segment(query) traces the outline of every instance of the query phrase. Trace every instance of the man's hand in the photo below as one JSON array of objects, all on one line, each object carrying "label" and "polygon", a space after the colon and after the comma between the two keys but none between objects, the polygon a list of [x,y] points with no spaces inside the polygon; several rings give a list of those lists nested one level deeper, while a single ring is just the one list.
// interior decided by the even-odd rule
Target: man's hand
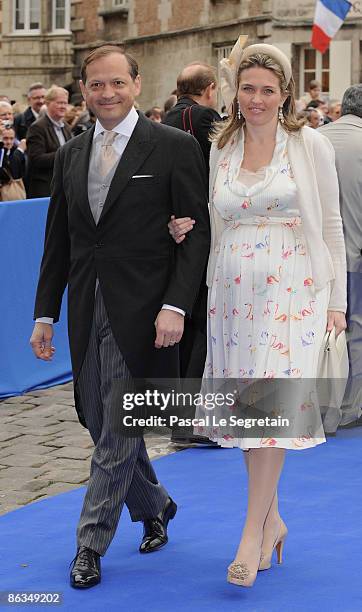
[{"label": "man's hand", "polygon": [[181,314],[171,310],[166,309],[162,309],[159,313],[155,321],[156,333],[155,347],[159,348],[172,346],[181,340],[184,328],[184,316]]},{"label": "man's hand", "polygon": [[27,147],[26,139],[23,139],[19,142],[18,147],[19,148],[24,152],[26,151]]},{"label": "man's hand", "polygon": [[173,214],[169,223],[168,224],[169,233],[177,244],[179,244],[186,238],[186,233],[192,230],[195,223],[195,221],[189,217],[179,218],[176,219]]},{"label": "man's hand", "polygon": [[39,323],[35,323],[32,335],[30,339],[30,344],[32,348],[34,355],[39,359],[47,361],[51,361],[54,353],[55,349],[52,345],[53,331],[53,325],[45,323]]},{"label": "man's hand", "polygon": [[341,312],[337,311],[328,311],[327,322],[327,330],[329,333],[335,326],[335,335],[336,337],[343,331],[347,328],[346,319],[345,314]]}]

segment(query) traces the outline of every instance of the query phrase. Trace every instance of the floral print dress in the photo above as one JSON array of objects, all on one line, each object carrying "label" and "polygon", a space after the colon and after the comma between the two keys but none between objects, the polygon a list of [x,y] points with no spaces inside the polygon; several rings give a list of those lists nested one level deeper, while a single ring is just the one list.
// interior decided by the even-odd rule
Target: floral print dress
[{"label": "floral print dress", "polygon": [[[214,187],[212,204],[225,221],[225,227],[220,240],[214,276],[208,299],[208,347],[203,386],[211,379],[315,379],[320,350],[326,328],[329,287],[315,293],[310,261],[298,206],[298,195],[287,153],[287,134],[279,125],[272,163],[257,174],[255,184],[249,187],[243,184],[243,139],[235,139],[221,156]],[[270,446],[294,449],[308,448],[325,441],[316,395],[310,390],[294,394],[292,403],[290,396],[284,414],[292,415],[294,426],[292,437],[275,437],[266,432],[258,437],[235,437],[223,434],[217,426],[199,426],[195,431],[216,441],[223,446],[237,446],[243,449]]]}]

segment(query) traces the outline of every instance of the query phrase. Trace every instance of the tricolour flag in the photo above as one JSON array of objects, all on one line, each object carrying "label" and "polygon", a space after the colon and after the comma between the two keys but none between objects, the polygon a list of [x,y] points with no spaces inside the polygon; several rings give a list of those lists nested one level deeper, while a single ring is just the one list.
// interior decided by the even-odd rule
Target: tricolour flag
[{"label": "tricolour flag", "polygon": [[317,0],[313,27],[312,32],[312,39],[311,43],[314,48],[323,53],[328,49],[330,42],[342,25],[353,4],[346,0]]}]

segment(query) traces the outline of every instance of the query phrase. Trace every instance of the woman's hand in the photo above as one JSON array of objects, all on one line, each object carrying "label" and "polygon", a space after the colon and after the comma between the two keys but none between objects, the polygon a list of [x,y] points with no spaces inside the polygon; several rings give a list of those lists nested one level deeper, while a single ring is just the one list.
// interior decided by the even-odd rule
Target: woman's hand
[{"label": "woman's hand", "polygon": [[347,328],[346,318],[344,313],[342,312],[329,310],[327,317],[327,331],[330,332],[335,327],[335,333],[336,337],[343,331]]},{"label": "woman's hand", "polygon": [[171,220],[168,224],[169,232],[172,237],[177,244],[181,243],[185,238],[187,233],[194,228],[195,221],[189,217],[180,218],[176,219],[174,215],[172,215]]}]

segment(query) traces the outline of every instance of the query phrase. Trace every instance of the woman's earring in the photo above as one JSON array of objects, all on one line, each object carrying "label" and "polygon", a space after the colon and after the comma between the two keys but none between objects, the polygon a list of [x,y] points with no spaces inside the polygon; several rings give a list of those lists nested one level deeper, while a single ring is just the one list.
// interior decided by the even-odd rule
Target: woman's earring
[{"label": "woman's earring", "polygon": [[279,110],[278,117],[281,123],[284,124],[285,122],[285,120],[283,112],[283,108],[281,107],[279,107]]},{"label": "woman's earring", "polygon": [[242,115],[241,114],[240,105],[238,100],[237,102],[237,116],[238,120],[241,120]]}]

